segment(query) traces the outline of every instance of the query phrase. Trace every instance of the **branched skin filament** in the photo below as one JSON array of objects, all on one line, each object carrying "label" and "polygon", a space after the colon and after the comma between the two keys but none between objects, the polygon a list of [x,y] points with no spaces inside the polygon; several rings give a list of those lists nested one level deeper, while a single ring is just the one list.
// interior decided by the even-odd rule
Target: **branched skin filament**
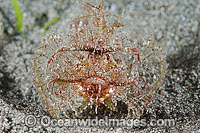
[{"label": "branched skin filament", "polygon": [[[97,114],[97,108],[100,103],[104,105],[111,110],[116,111],[115,103],[120,100],[128,106],[128,112],[127,117],[140,117],[143,111],[151,101],[156,90],[161,87],[165,72],[166,65],[162,56],[162,51],[161,47],[156,45],[152,36],[149,41],[133,46],[132,42],[127,35],[122,34],[120,28],[124,27],[118,20],[114,19],[112,14],[103,10],[103,1],[99,3],[86,2],[83,7],[86,12],[85,14],[74,19],[69,26],[70,31],[67,36],[57,35],[53,32],[50,33],[47,39],[43,39],[43,44],[40,46],[35,58],[33,60],[34,68],[33,66],[34,75],[33,82],[42,105],[51,116],[55,117],[76,117],[90,106],[95,105]],[[75,112],[75,116],[69,114],[74,111]]]}]

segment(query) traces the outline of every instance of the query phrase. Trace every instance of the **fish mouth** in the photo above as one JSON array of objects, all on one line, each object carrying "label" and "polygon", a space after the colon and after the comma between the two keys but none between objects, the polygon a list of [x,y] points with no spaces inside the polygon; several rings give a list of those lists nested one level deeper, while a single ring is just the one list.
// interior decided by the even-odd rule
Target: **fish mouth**
[{"label": "fish mouth", "polygon": [[99,103],[97,102],[102,102],[106,99],[112,96],[113,92],[114,92],[113,85],[112,85],[107,81],[99,77],[91,77],[89,78],[88,78],[82,82],[82,84],[78,87],[79,89],[79,91],[81,95],[82,96],[86,98],[91,101],[95,102]]}]

